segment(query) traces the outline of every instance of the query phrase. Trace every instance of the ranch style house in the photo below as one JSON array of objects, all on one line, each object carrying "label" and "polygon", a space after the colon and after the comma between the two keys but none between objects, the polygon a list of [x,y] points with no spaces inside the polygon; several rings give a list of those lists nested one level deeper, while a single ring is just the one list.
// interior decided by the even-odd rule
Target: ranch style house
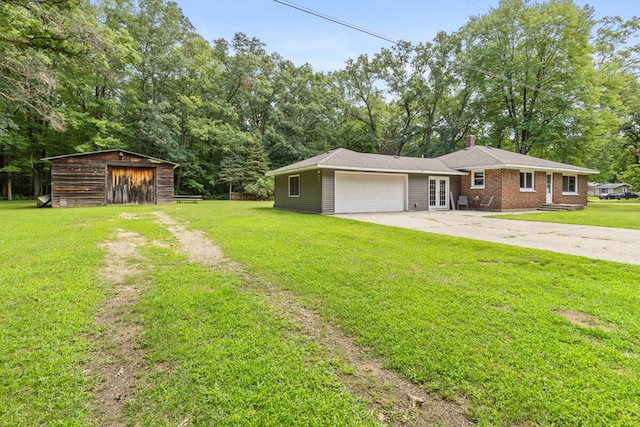
[{"label": "ranch style house", "polygon": [[569,206],[573,209],[587,207],[588,175],[599,173],[595,170],[534,157],[487,146],[475,146],[475,137],[467,136],[465,149],[432,159],[360,153],[341,148],[268,172],[275,180],[275,208],[295,211],[326,214],[405,211],[416,210],[445,210],[455,208],[459,196],[466,196],[468,206],[498,211],[532,210],[551,205]]}]

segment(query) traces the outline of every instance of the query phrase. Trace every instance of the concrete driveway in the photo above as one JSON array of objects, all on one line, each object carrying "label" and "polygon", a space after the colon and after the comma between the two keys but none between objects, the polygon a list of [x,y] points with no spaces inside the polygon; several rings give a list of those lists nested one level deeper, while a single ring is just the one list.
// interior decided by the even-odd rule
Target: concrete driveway
[{"label": "concrete driveway", "polygon": [[447,211],[429,211],[382,213],[343,214],[334,215],[339,217],[426,232],[493,242],[523,247],[540,249],[603,260],[640,265],[640,230],[633,230],[602,227],[551,223],[488,218],[493,212],[451,210]]}]

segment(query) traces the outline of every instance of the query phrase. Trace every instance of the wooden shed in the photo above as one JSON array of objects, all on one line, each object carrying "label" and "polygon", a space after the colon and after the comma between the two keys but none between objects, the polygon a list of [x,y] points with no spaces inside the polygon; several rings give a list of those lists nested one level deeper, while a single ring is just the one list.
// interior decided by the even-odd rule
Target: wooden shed
[{"label": "wooden shed", "polygon": [[41,159],[51,164],[51,202],[53,207],[73,207],[132,204],[173,204],[174,188],[174,170],[179,164],[131,152],[113,149],[102,151],[50,157]]}]

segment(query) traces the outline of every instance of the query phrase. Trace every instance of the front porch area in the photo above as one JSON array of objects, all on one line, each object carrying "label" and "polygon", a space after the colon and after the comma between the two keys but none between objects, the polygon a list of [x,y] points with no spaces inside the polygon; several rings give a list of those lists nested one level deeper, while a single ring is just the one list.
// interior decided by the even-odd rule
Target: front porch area
[{"label": "front porch area", "polygon": [[551,212],[562,211],[570,211],[583,210],[586,206],[579,204],[558,204],[548,203],[550,204],[545,204],[536,209],[539,211],[547,211]]}]

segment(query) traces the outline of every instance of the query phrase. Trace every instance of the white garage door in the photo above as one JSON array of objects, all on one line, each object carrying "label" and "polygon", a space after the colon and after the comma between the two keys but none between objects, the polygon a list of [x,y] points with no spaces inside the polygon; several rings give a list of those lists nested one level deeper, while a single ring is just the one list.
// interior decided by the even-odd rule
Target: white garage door
[{"label": "white garage door", "polygon": [[381,212],[406,211],[407,176],[398,174],[354,173],[335,171],[335,213]]}]

